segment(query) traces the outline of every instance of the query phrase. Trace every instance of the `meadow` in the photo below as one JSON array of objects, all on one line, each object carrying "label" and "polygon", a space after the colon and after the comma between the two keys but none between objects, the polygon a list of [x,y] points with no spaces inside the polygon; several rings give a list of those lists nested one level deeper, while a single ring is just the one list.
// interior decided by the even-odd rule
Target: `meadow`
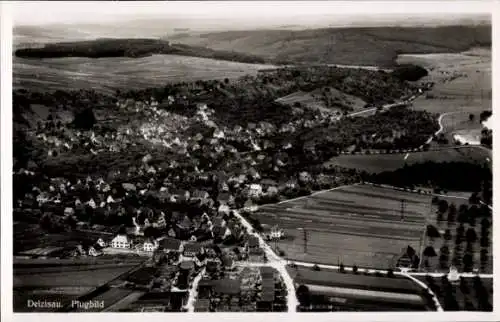
[{"label": "meadow", "polygon": [[154,55],[149,57],[137,58],[69,58],[33,59],[13,58],[13,88],[18,90],[22,88],[39,91],[46,91],[80,89],[94,89],[101,92],[112,94],[118,89],[143,88],[161,86],[167,83],[230,78],[237,78],[249,74],[254,75],[261,69],[274,67],[269,65],[249,64],[202,58],[172,55]]},{"label": "meadow", "polygon": [[486,110],[491,110],[492,106],[492,66],[491,49],[487,48],[474,48],[467,51],[456,53],[414,54],[399,55],[396,61],[400,64],[417,64],[425,68],[429,71],[429,75],[422,79],[423,82],[434,82],[434,86],[430,92],[417,98],[413,103],[414,109],[424,109],[430,112],[437,113],[441,113],[461,111],[471,113],[476,113]]},{"label": "meadow", "polygon": [[[262,224],[270,226],[275,225],[285,230],[287,238],[277,243],[278,248],[285,252],[285,257],[291,260],[301,260],[326,264],[343,264],[349,266],[356,265],[360,267],[385,269],[395,266],[397,260],[408,245],[418,251],[425,226],[425,213],[431,211],[430,196],[409,193],[364,185],[354,185],[275,205],[261,207],[255,215]],[[401,220],[400,208],[403,198],[405,202],[404,220]],[[306,234],[307,242],[303,241]]]},{"label": "meadow", "polygon": [[392,171],[404,167],[405,164],[410,165],[419,163],[423,163],[427,161],[440,162],[469,162],[481,164],[487,161],[486,158],[491,159],[491,151],[481,147],[465,146],[460,147],[452,147],[436,150],[406,153],[382,154],[372,154],[368,155],[364,154],[347,154],[334,157],[325,164],[330,165],[339,166],[349,168],[354,168],[371,173],[378,173],[386,171]]}]

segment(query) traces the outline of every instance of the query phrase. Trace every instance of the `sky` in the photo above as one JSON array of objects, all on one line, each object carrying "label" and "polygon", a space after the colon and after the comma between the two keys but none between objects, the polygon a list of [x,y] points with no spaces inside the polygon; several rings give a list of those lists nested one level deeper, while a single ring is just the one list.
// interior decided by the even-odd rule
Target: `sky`
[{"label": "sky", "polygon": [[131,1],[123,2],[116,1],[96,2],[87,1],[83,2],[52,2],[34,1],[10,2],[14,25],[84,24],[105,23],[134,19],[153,18],[200,19],[217,20],[234,23],[245,22],[272,21],[292,24],[297,22],[321,20],[326,17],[335,17],[344,21],[363,15],[368,15],[399,13],[402,18],[408,17],[408,13],[424,15],[438,19],[442,17],[466,14],[482,14],[492,12],[491,2],[487,1],[387,1],[350,1],[240,1],[194,1],[154,2]]}]

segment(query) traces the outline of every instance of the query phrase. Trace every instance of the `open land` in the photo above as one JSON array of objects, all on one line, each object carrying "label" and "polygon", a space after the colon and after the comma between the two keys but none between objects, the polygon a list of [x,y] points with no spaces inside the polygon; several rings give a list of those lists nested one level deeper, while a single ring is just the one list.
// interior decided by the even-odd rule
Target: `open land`
[{"label": "open land", "polygon": [[481,147],[466,146],[454,147],[441,148],[435,151],[423,151],[403,153],[385,154],[372,154],[368,155],[364,154],[347,154],[334,157],[325,164],[350,168],[354,168],[372,173],[376,173],[396,170],[406,165],[410,165],[429,161],[436,162],[468,162],[480,164],[487,162],[486,158],[491,159],[491,152]]},{"label": "open land", "polygon": [[[270,303],[294,312],[298,303],[292,278],[299,280],[286,266],[288,260],[373,269],[393,269],[409,245],[420,256],[426,246],[434,246],[438,252],[451,241],[443,239],[443,230],[450,229],[451,240],[457,238],[456,221],[438,221],[432,195],[361,184],[341,186],[361,181],[360,171],[383,172],[426,161],[458,161],[483,163],[492,153],[483,147],[465,147],[405,153],[331,156],[359,143],[368,150],[376,145],[373,134],[381,131],[389,149],[414,150],[437,130],[433,113],[455,113],[457,118],[441,117],[444,132],[467,134],[479,128],[478,113],[491,107],[491,79],[491,53],[483,48],[464,53],[472,44],[490,46],[488,27],[441,27],[437,28],[367,28],[213,33],[177,39],[187,44],[248,53],[277,64],[315,63],[393,67],[400,53],[422,53],[426,55],[400,55],[397,63],[420,63],[431,72],[422,82],[434,82],[436,86],[413,101],[413,110],[403,105],[383,113],[364,113],[365,118],[331,119],[326,112],[360,113],[370,104],[397,103],[423,91],[419,84],[408,82],[388,72],[323,67],[287,68],[271,73],[258,72],[275,66],[238,63],[174,55],[155,55],[139,58],[100,58],[14,59],[14,89],[28,89],[16,93],[16,106],[25,119],[31,116],[39,122],[24,121],[18,129],[31,137],[16,136],[30,145],[15,152],[29,170],[15,168],[18,181],[27,183],[15,186],[17,206],[14,229],[14,254],[37,259],[16,258],[14,275],[15,307],[22,311],[26,306],[26,299],[43,294],[67,302],[97,288],[89,297],[106,302],[106,310],[140,310],[163,301],[161,311],[173,306],[170,300],[152,300],[146,295],[159,294],[168,297],[178,292],[184,294],[174,311],[243,309],[243,302],[254,311],[258,304],[253,296],[243,299],[235,282],[235,289],[216,287],[203,297],[199,293],[208,281],[240,275],[234,267],[271,267],[280,278],[268,279],[266,289],[281,288],[280,299],[272,293]],[[400,275],[390,283],[359,275],[340,275],[327,279],[347,286],[361,309],[374,309],[372,291],[400,291],[421,293],[421,287]],[[98,104],[91,126],[80,129],[53,121],[49,106],[69,105],[76,113],[83,103]],[[265,231],[275,225],[286,233],[284,238],[266,243],[239,211],[247,204],[282,200],[285,195],[291,200],[259,206],[247,219],[258,219]],[[155,247],[147,237],[169,235],[178,246],[153,254],[147,264],[137,257],[137,251],[116,240],[132,238],[135,247]],[[87,260],[100,237],[106,239],[103,260]],[[71,248],[73,259],[43,258],[58,248]],[[40,94],[30,92],[58,90],[93,89],[109,96],[98,96],[91,92]],[[491,236],[487,236],[487,261],[480,272],[492,272]],[[103,107],[112,104],[108,114],[121,114],[101,128],[93,125],[104,123]],[[91,233],[73,228],[93,226],[95,221],[107,231]],[[467,248],[473,253],[474,269],[480,260],[478,242]],[[453,261],[461,272],[461,249],[450,251]],[[441,237],[430,239],[425,230],[431,224],[437,227]],[[433,272],[447,270],[433,262],[418,269]],[[481,226],[468,221],[463,228],[482,235]],[[468,204],[468,199],[443,196],[449,203]],[[67,209],[83,196],[87,208]],[[140,126],[126,127],[124,114],[137,122]],[[119,263],[104,258],[117,258],[116,249],[123,253]],[[51,177],[58,177],[63,184],[52,186]],[[217,209],[215,199],[231,205]],[[469,113],[476,113],[476,122],[467,122]],[[310,194],[314,190],[327,186],[331,190]],[[217,263],[209,274],[207,260]],[[195,237],[187,251],[180,248]],[[450,35],[461,34],[460,40],[449,40]],[[76,181],[89,175],[84,186]],[[142,217],[145,212],[154,229]],[[273,188],[263,193],[263,184]],[[364,47],[363,55],[352,55]],[[41,206],[45,202],[55,214]],[[215,79],[220,82],[194,82]],[[253,280],[249,289],[258,288]]]},{"label": "open land", "polygon": [[[403,192],[398,192],[361,185],[357,185],[317,194],[309,197],[272,206],[264,206],[255,215],[263,224],[276,225],[284,229],[289,239],[278,242],[278,247],[283,250],[288,259],[334,264],[343,263],[350,266],[355,265],[360,267],[385,268],[393,267],[404,249],[409,245],[418,250],[425,225],[424,214],[429,211],[430,197]],[[405,220],[401,221],[400,207],[402,199],[406,200]],[[304,245],[304,232],[298,228],[305,229],[307,237],[307,246]],[[306,246],[307,253],[303,254]]]},{"label": "open land", "polygon": [[13,88],[35,89],[41,91],[67,90],[78,89],[92,89],[113,94],[116,89],[143,88],[158,86],[174,82],[231,78],[235,78],[250,74],[256,74],[259,69],[273,67],[269,65],[250,64],[224,61],[205,58],[190,57],[173,55],[154,55],[149,57],[135,58],[99,58],[95,59],[75,57],[71,58],[55,58],[34,60],[15,57],[13,63]]}]

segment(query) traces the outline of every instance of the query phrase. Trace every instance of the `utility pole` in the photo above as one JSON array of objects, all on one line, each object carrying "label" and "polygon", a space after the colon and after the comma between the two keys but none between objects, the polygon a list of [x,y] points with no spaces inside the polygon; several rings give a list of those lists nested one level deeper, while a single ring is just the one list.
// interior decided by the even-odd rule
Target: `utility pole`
[{"label": "utility pole", "polygon": [[304,253],[307,254],[307,246],[308,238],[306,229],[303,229],[303,233],[304,245]]},{"label": "utility pole", "polygon": [[401,199],[401,206],[400,211],[401,217],[401,221],[404,221],[405,209],[406,205],[406,201],[405,199]]}]

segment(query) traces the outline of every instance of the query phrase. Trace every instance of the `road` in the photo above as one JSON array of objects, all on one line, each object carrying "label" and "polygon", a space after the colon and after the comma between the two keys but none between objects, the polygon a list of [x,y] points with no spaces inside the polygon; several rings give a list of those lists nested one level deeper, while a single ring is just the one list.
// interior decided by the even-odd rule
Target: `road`
[{"label": "road", "polygon": [[294,285],[293,280],[286,269],[287,262],[283,259],[278,256],[272,249],[264,240],[260,234],[253,233],[253,227],[237,210],[233,210],[234,214],[240,221],[243,226],[247,230],[248,234],[256,236],[259,240],[260,246],[264,251],[267,257],[268,261],[267,266],[273,267],[279,272],[282,277],[287,289],[287,305],[289,313],[296,312],[297,307],[299,304],[296,294]]},{"label": "road", "polygon": [[185,306],[183,307],[190,313],[194,313],[194,308],[195,310],[194,304],[196,300],[198,293],[197,288],[198,290],[198,285],[203,276],[205,272],[206,268],[204,267],[198,274],[194,279],[190,289],[189,292],[188,300]]}]

